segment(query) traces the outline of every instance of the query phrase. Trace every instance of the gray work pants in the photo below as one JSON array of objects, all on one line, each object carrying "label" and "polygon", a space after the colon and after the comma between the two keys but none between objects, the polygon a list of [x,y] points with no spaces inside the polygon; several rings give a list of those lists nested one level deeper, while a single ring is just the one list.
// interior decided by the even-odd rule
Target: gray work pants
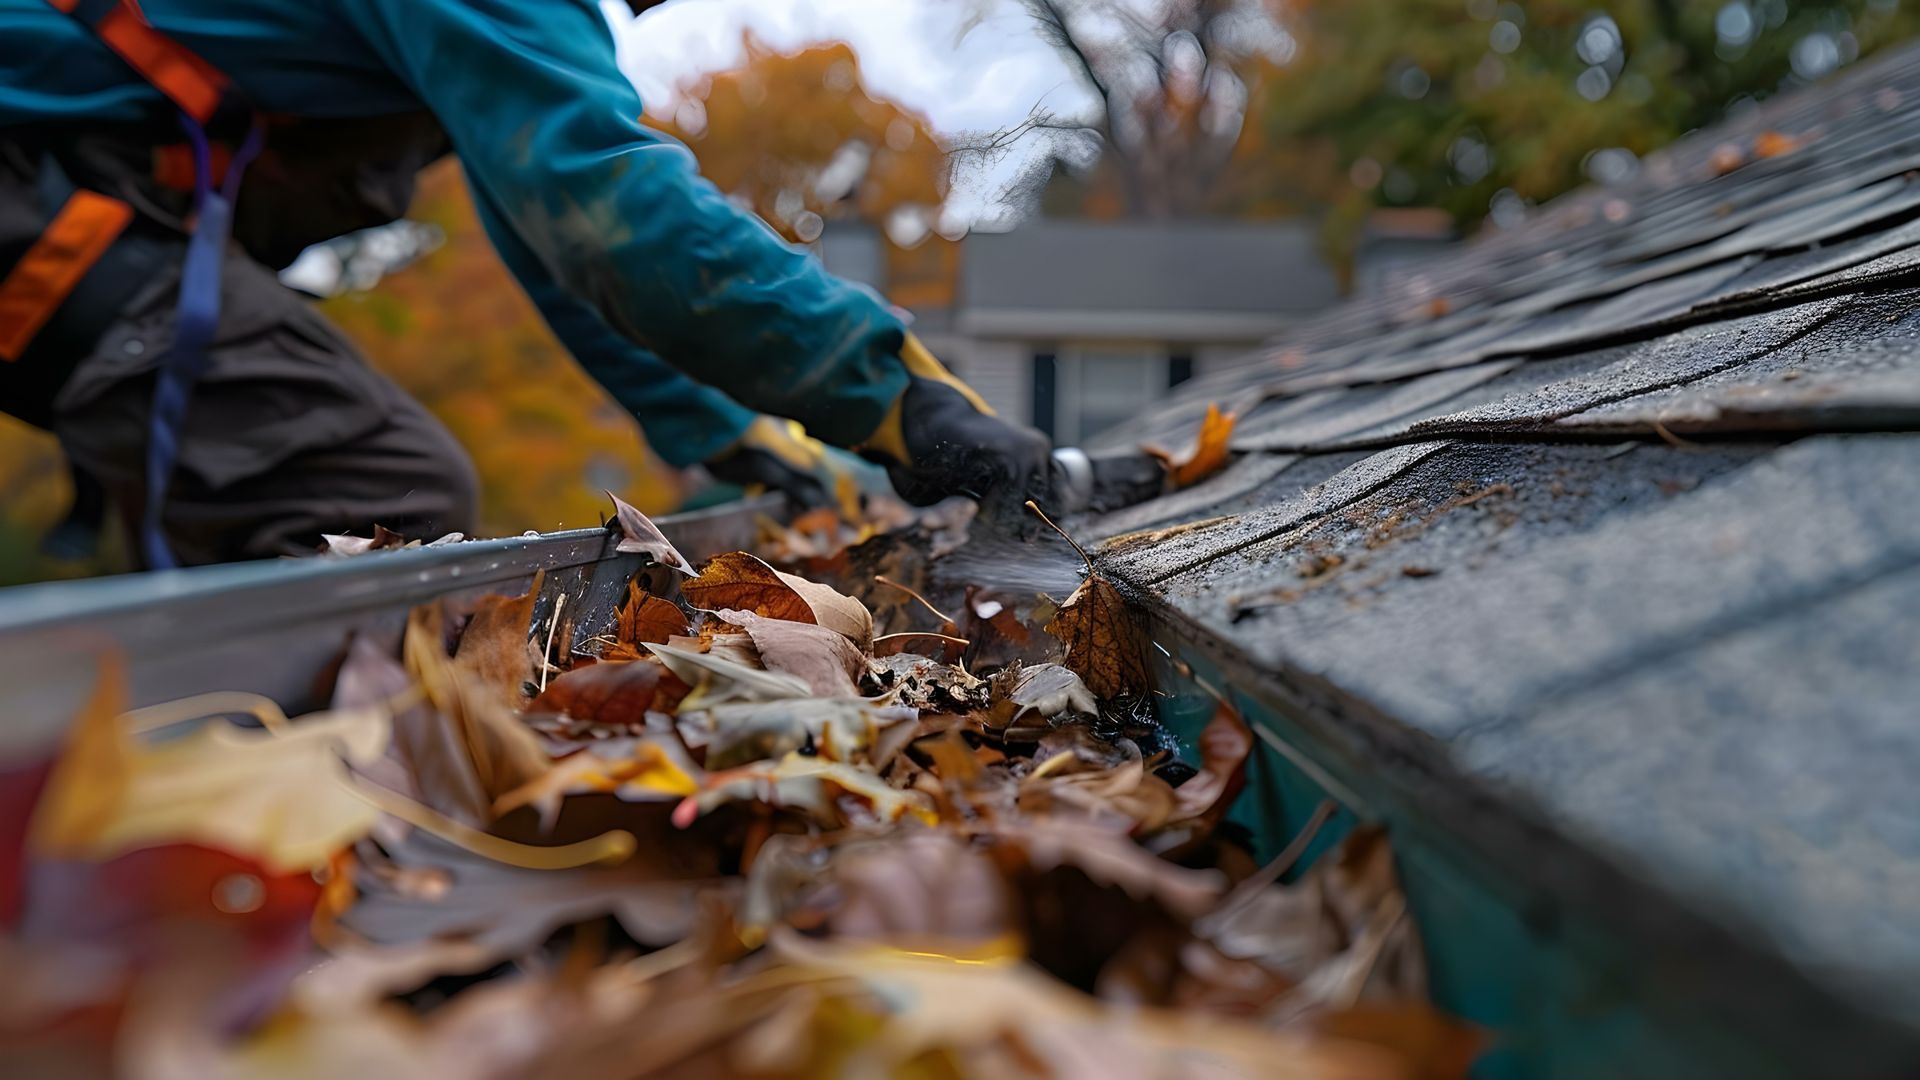
[{"label": "gray work pants", "polygon": [[[323,532],[368,534],[375,523],[424,539],[475,527],[478,485],[469,457],[442,425],[391,381],[369,368],[357,349],[300,295],[280,285],[273,272],[234,249],[224,268],[222,317],[206,371],[194,390],[162,520],[177,558],[188,565],[313,552]],[[50,425],[74,466],[98,479],[125,522],[138,523],[144,503],[147,433],[156,366],[172,347],[178,266],[143,288],[75,370],[55,399]]]}]

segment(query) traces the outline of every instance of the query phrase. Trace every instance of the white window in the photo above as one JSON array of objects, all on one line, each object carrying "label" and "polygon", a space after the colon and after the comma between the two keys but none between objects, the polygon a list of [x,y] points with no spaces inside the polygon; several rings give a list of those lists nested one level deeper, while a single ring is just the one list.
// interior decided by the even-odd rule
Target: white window
[{"label": "white window", "polygon": [[1168,354],[1164,346],[1097,346],[1063,348],[1057,357],[1054,438],[1059,445],[1076,445],[1133,419],[1167,395],[1169,386]]}]

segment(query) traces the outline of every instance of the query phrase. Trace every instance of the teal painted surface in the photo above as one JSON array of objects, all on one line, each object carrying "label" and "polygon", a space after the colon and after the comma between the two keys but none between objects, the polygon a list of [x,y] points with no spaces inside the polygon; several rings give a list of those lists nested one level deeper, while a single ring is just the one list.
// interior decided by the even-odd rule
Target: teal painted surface
[{"label": "teal painted surface", "polygon": [[[1485,1028],[1495,1040],[1473,1073],[1489,1080],[1595,1080],[1628,1077],[1785,1076],[1788,1068],[1751,1040],[1695,1022],[1684,1000],[1660,1000],[1648,988],[1644,962],[1630,944],[1561,912],[1528,918],[1542,904],[1524,886],[1497,873],[1448,833],[1406,806],[1384,781],[1315,751],[1310,737],[1285,715],[1238,689],[1231,694],[1249,722],[1266,733],[1248,767],[1248,785],[1229,818],[1250,829],[1259,858],[1270,858],[1304,827],[1321,801],[1332,796],[1340,806],[1296,868],[1295,875],[1333,846],[1360,820],[1382,821],[1390,832],[1403,886],[1426,948],[1433,998],[1444,1011]],[[1188,759],[1214,704],[1198,687],[1167,670],[1162,715]],[[1200,657],[1176,652],[1210,686],[1227,686],[1224,674]]]}]

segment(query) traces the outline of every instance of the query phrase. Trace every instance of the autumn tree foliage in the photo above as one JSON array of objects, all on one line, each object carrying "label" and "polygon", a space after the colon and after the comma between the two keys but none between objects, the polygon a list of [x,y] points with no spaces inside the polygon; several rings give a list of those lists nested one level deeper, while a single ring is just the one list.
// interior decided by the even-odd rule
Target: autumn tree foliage
[{"label": "autumn tree foliage", "polygon": [[896,102],[874,96],[863,79],[857,54],[844,43],[817,44],[791,52],[780,51],[747,34],[743,38],[745,60],[733,70],[706,75],[681,85],[674,108],[647,120],[689,144],[704,174],[793,242],[812,243],[833,220],[862,221],[880,229],[887,247],[887,291],[896,302],[912,306],[950,300],[957,237],[940,223],[950,184],[949,150],[924,117]]}]

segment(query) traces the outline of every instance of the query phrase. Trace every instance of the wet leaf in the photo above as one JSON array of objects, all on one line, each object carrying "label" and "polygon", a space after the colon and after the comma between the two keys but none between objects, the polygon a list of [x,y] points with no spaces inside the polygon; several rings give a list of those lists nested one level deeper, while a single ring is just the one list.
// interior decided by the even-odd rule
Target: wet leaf
[{"label": "wet leaf", "polygon": [[762,617],[753,613],[728,609],[717,612],[722,618],[745,629],[763,666],[770,671],[786,673],[803,679],[816,697],[858,697],[860,692],[855,678],[866,668],[867,659],[844,635],[812,623]]},{"label": "wet leaf", "polygon": [[1147,664],[1147,638],[1142,619],[1113,584],[1097,573],[1091,573],[1048,623],[1045,629],[1065,646],[1065,666],[1080,676],[1095,695],[1105,700],[1124,694],[1143,694],[1152,687]]},{"label": "wet leaf", "polygon": [[1224,469],[1231,461],[1230,443],[1236,420],[1234,414],[1223,412],[1217,404],[1209,404],[1193,448],[1184,458],[1157,447],[1142,447],[1144,451],[1160,460],[1167,473],[1168,486],[1174,490],[1190,487]]},{"label": "wet leaf", "polygon": [[689,692],[688,686],[661,662],[649,658],[632,661],[607,661],[571,671],[556,678],[530,708],[534,712],[561,713],[574,720],[609,726],[644,727],[648,711],[671,713]]},{"label": "wet leaf", "polygon": [[682,585],[683,594],[692,605],[709,610],[731,609],[749,611],[765,617],[821,625],[842,634],[863,651],[871,650],[873,633],[872,616],[865,606],[829,587],[775,569],[751,555],[738,552],[717,556],[706,564],[696,578]]},{"label": "wet leaf", "polygon": [[690,577],[694,575],[693,567],[674,547],[647,516],[609,491],[607,495],[615,503],[617,521],[622,537],[615,549],[621,552],[649,555],[656,563],[677,570]]},{"label": "wet leaf", "polygon": [[650,643],[666,643],[674,636],[688,634],[689,626],[685,614],[672,602],[646,592],[638,578],[630,582],[627,601],[618,614],[615,626],[615,639],[618,644],[634,647]]}]

